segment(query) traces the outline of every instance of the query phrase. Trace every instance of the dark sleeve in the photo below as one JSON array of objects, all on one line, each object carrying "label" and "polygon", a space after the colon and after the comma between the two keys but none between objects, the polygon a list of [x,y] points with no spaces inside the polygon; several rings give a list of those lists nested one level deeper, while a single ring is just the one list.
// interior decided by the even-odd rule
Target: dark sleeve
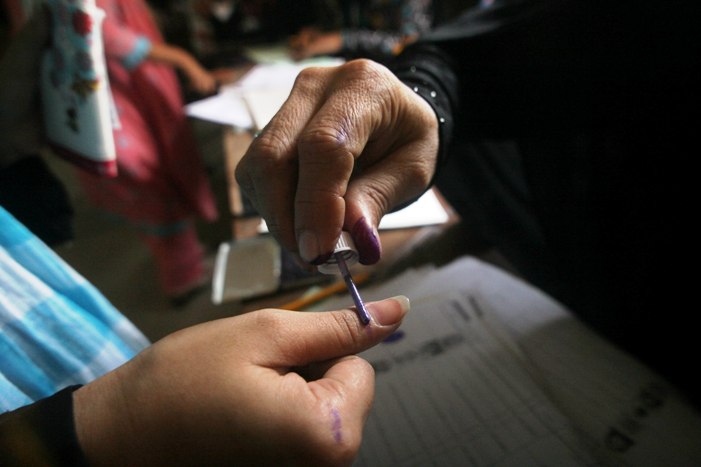
[{"label": "dark sleeve", "polygon": [[475,137],[505,130],[506,120],[520,120],[513,116],[516,108],[522,106],[511,98],[513,85],[505,87],[503,83],[514,76],[511,72],[502,77],[507,67],[516,68],[520,59],[512,54],[502,55],[514,35],[525,33],[539,17],[546,16],[544,7],[537,1],[506,0],[488,9],[475,7],[466,10],[454,20],[437,28],[409,47],[389,65],[399,79],[425,99],[433,107],[440,124],[439,168],[445,160],[457,127],[461,137],[467,137],[466,132]]},{"label": "dark sleeve", "polygon": [[[570,132],[603,125],[600,119],[639,118],[629,109],[655,109],[678,89],[686,89],[691,78],[698,40],[692,40],[695,20],[699,19],[697,2],[639,2],[633,8],[627,2],[605,2],[601,0],[496,0],[490,8],[470,8],[453,21],[434,30],[402,54],[399,73],[413,66],[426,76],[435,76],[427,82],[432,86],[440,86],[444,76],[452,82],[453,116],[461,137],[511,139],[526,136],[551,135],[556,131]],[[434,68],[436,49],[447,58],[448,69]]]},{"label": "dark sleeve", "polygon": [[393,52],[404,36],[398,32],[370,30],[371,29],[342,29],[341,34],[342,40],[341,53],[351,58],[364,56],[373,57],[391,56]]},{"label": "dark sleeve", "polygon": [[58,466],[88,466],[87,462],[78,442],[74,424],[72,394],[81,386],[70,386],[52,396],[13,411],[0,414],[0,466],[22,466],[35,465]]},{"label": "dark sleeve", "polygon": [[5,167],[0,167],[0,204],[43,241],[50,246],[56,246],[74,239],[73,222],[74,211],[67,191],[60,179],[53,173],[41,156],[37,155],[32,155],[20,159]]},{"label": "dark sleeve", "polygon": [[439,166],[445,161],[448,148],[452,139],[454,128],[454,114],[459,105],[458,83],[452,61],[449,56],[436,47],[430,46],[425,46],[416,50],[411,54],[404,54],[397,60],[392,68],[398,78],[429,103],[435,112],[439,125]]},{"label": "dark sleeve", "polygon": [[367,57],[382,60],[395,54],[398,48],[402,46],[407,36],[422,35],[429,31],[433,23],[433,13],[430,2],[425,0],[405,0],[395,7],[396,24],[391,28],[386,27],[381,29],[346,28],[341,31],[342,37],[342,53],[350,58],[357,57]]},{"label": "dark sleeve", "polygon": [[[491,8],[473,8],[466,11],[454,21],[437,28],[412,47],[408,48],[398,63],[397,74],[413,86],[417,81],[408,77],[406,70],[414,67],[417,75],[431,87],[446,89],[455,126],[475,137],[512,137],[514,131],[528,132],[543,125],[545,120],[557,122],[556,114],[572,116],[572,109],[581,109],[583,85],[591,72],[590,63],[580,51],[590,49],[594,44],[583,44],[597,39],[589,36],[583,37],[570,28],[578,21],[586,21],[580,12],[570,11],[558,4],[578,3],[565,0],[558,2],[530,0],[497,1]],[[578,102],[571,101],[574,95]]]}]

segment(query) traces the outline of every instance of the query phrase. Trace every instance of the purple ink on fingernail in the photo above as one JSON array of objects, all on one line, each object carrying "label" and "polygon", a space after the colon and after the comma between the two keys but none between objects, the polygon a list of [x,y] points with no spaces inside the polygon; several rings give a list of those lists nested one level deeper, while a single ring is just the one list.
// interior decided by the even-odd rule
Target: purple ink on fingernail
[{"label": "purple ink on fingernail", "polygon": [[342,424],[340,415],[338,409],[333,408],[331,413],[332,417],[332,429],[335,441],[338,444],[342,443],[343,440],[342,435]]},{"label": "purple ink on fingernail", "polygon": [[375,264],[380,259],[381,253],[381,247],[379,239],[374,229],[368,223],[366,219],[362,216],[355,224],[350,232],[359,254],[359,263],[366,265]]}]

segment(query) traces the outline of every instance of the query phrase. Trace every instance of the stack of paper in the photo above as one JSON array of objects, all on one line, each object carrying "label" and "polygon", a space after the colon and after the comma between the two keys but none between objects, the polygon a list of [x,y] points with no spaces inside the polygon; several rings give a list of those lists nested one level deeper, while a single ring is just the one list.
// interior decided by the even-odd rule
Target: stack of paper
[{"label": "stack of paper", "polygon": [[[539,291],[500,270],[472,258],[463,258],[445,267],[412,270],[382,285],[360,290],[367,301],[403,294],[411,298],[412,308],[399,331],[390,340],[362,354],[376,369],[376,396],[356,466],[455,466],[512,465],[516,466],[613,465],[701,465],[701,418],[666,381],[592,332],[563,307]],[[347,296],[320,305],[317,309],[335,309],[353,304]]]},{"label": "stack of paper", "polygon": [[282,105],[288,96],[300,71],[310,66],[334,66],[343,63],[342,59],[326,58],[326,59],[294,63],[290,61],[271,63],[260,63],[255,66],[235,83],[224,86],[217,95],[188,104],[185,110],[189,116],[246,130],[263,128]]}]

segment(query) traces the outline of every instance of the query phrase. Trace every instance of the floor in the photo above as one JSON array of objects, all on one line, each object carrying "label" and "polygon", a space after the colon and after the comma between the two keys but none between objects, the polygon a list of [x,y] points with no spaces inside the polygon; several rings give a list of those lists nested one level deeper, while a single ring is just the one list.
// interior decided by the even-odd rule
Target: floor
[{"label": "floor", "polygon": [[[58,247],[57,252],[70,264],[96,286],[118,309],[126,315],[153,341],[180,328],[200,322],[240,313],[240,304],[232,303],[216,306],[212,304],[209,289],[205,289],[185,306],[174,308],[160,291],[155,276],[155,270],[148,251],[131,230],[106,217],[92,206],[82,193],[75,179],[73,167],[60,160],[51,158],[49,162],[68,190],[75,210],[75,241]],[[208,250],[208,256],[211,261],[219,243],[230,238],[230,231],[221,145],[221,127],[203,122],[194,122],[220,210],[220,220],[213,224],[199,224],[200,237]]]}]

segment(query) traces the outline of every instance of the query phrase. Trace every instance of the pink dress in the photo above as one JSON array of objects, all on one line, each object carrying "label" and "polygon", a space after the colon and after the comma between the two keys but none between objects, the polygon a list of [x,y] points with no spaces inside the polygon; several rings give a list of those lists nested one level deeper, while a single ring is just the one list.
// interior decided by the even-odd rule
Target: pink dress
[{"label": "pink dress", "polygon": [[120,124],[114,133],[117,150],[118,176],[114,179],[100,178],[82,172],[80,178],[88,195],[98,206],[115,214],[135,227],[149,246],[156,261],[161,283],[167,293],[173,295],[184,292],[203,279],[203,250],[197,238],[192,221],[195,216],[211,222],[217,217],[217,211],[206,173],[203,167],[193,134],[183,110],[183,102],[177,77],[172,67],[145,59],[152,44],[164,41],[148,8],[143,0],[97,0],[97,5],[106,11],[103,30],[109,80]]}]

